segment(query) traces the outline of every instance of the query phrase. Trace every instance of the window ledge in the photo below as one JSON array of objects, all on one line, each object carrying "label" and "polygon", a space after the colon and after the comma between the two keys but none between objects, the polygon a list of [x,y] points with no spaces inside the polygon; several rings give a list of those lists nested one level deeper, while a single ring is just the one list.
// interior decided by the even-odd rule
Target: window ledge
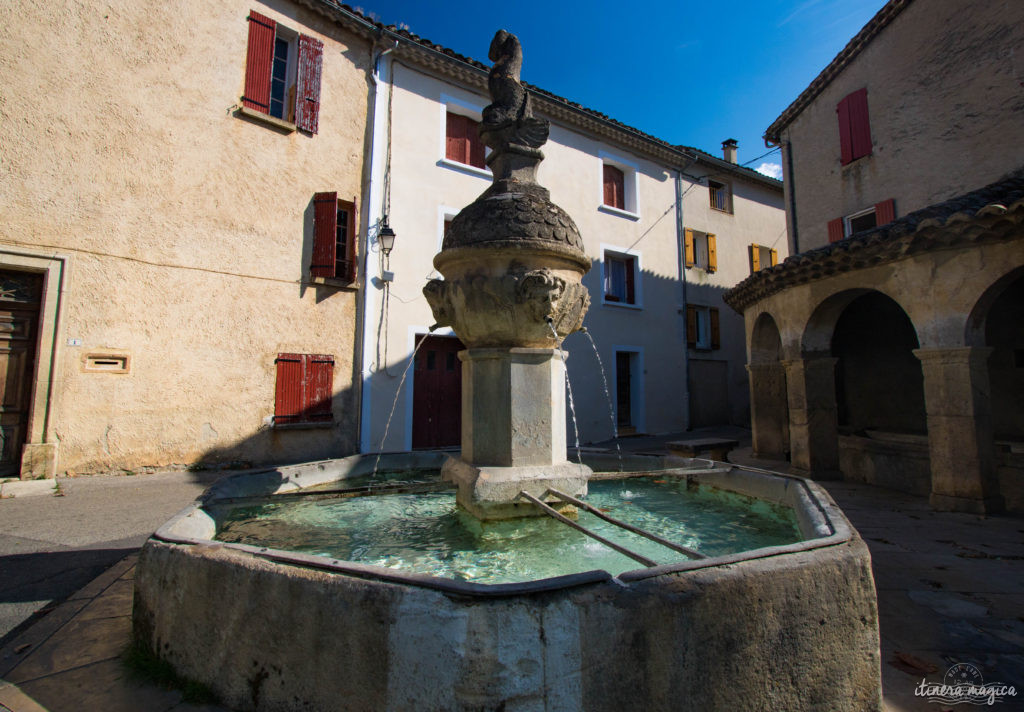
[{"label": "window ledge", "polygon": [[643,308],[642,304],[631,303],[611,301],[605,300],[602,296],[602,305],[623,308],[637,310],[642,310]]},{"label": "window ledge", "polygon": [[444,157],[439,160],[437,165],[455,170],[475,176],[490,179],[494,178],[492,172],[488,169],[482,169],[471,165],[458,162]]},{"label": "window ledge", "polygon": [[717,213],[721,214],[734,215],[734,210],[724,210],[713,206],[709,206],[711,210]]},{"label": "window ledge", "polygon": [[633,220],[639,220],[641,216],[637,213],[617,208],[609,205],[602,204],[597,207],[599,211]]},{"label": "window ledge", "polygon": [[250,108],[243,105],[239,107],[237,113],[242,116],[264,123],[290,133],[297,130],[297,126],[293,123],[279,119],[268,114]]},{"label": "window ledge", "polygon": [[342,279],[326,277],[311,277],[309,283],[322,286],[327,286],[347,291],[357,291],[359,287],[358,282],[351,282]]},{"label": "window ledge", "polygon": [[304,422],[282,423],[274,423],[272,427],[276,430],[289,430],[312,429],[326,429],[335,427],[335,421],[330,421]]}]

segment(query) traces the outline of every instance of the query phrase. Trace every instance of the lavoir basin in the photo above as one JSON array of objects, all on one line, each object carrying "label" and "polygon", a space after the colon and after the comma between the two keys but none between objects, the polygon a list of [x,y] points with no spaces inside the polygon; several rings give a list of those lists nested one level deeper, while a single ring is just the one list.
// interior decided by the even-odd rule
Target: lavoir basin
[{"label": "lavoir basin", "polygon": [[137,569],[134,616],[136,640],[173,665],[179,675],[209,685],[225,703],[239,710],[736,710],[741,709],[880,710],[877,612],[868,550],[824,490],[809,480],[705,460],[590,453],[583,461],[595,471],[585,501],[533,519],[481,522],[457,508],[451,487],[437,478],[445,453],[420,452],[384,455],[374,476],[375,457],[356,456],[229,477],[216,483],[201,499],[164,525],[144,547]]}]

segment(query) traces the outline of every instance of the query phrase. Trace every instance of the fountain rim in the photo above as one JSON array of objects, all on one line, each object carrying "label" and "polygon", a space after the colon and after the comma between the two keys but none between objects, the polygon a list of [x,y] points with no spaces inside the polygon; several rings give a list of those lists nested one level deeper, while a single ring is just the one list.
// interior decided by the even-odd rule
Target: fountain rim
[{"label": "fountain rim", "polygon": [[474,263],[480,259],[481,253],[490,258],[506,257],[520,255],[545,258],[555,258],[566,261],[581,270],[584,275],[593,266],[593,260],[575,248],[553,241],[525,236],[510,238],[453,247],[444,247],[433,257],[433,267],[443,273],[445,268],[464,262]]},{"label": "fountain rim", "polygon": [[[243,480],[271,476],[279,476],[279,489],[249,496],[271,498],[275,495],[302,490],[317,484],[340,479],[333,473],[312,482],[316,474],[327,472],[339,462],[373,459],[376,453],[265,469],[233,475],[217,481],[200,497],[161,526],[150,538],[158,541],[208,550],[223,548],[273,562],[361,578],[436,590],[450,594],[481,598],[507,597],[555,591],[584,585],[615,582],[623,586],[653,578],[829,547],[849,541],[854,536],[852,528],[824,489],[807,478],[755,468],[701,459],[667,458],[672,466],[654,471],[595,473],[595,479],[613,479],[651,475],[696,478],[739,473],[753,481],[765,477],[782,479],[798,488],[793,500],[810,509],[811,525],[815,534],[790,544],[765,547],[724,555],[626,571],[616,576],[599,569],[522,582],[487,584],[455,580],[319,556],[244,544],[214,541],[212,533],[202,536],[182,531],[196,529],[195,516],[211,505],[241,497],[227,494]],[[422,460],[425,455],[447,455],[445,451],[422,451],[415,453],[385,453],[384,462],[402,456]],[[302,479],[303,474],[312,475],[309,482],[297,486],[294,479]],[[417,469],[433,468],[433,463],[423,462]]]}]

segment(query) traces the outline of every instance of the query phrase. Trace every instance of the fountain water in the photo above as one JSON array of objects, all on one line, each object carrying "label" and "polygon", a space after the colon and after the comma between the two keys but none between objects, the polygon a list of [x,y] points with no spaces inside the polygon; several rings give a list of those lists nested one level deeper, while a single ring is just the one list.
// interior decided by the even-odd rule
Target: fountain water
[{"label": "fountain water", "polygon": [[[460,457],[428,452],[378,454],[291,466],[223,479],[147,541],[136,568],[133,622],[136,641],[173,666],[181,677],[204,682],[233,708],[248,710],[701,710],[774,709],[855,712],[881,709],[877,616],[868,550],[823,489],[808,480],[702,460],[626,455],[605,455],[590,453],[575,464],[566,457],[564,336],[579,330],[590,301],[581,279],[590,266],[575,224],[534,180],[549,126],[531,113],[529,96],[519,81],[521,54],[516,38],[500,31],[491,44],[490,105],[484,110],[483,134],[495,183],[454,219],[434,264],[446,279],[429,282],[424,290],[439,325],[451,324],[463,342],[463,436]],[[385,474],[389,483],[356,487],[360,478]],[[703,510],[719,512],[717,529],[704,525]],[[403,481],[395,472],[411,472],[416,480]]]}]

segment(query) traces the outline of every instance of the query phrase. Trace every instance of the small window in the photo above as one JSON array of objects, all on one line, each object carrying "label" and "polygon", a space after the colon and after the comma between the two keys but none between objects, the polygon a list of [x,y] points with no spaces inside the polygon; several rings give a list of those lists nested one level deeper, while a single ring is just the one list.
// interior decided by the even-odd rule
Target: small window
[{"label": "small window", "polygon": [[601,192],[598,206],[601,211],[634,220],[638,219],[638,165],[624,158],[601,151],[599,157],[601,161],[600,184]]},{"label": "small window", "polygon": [[710,204],[711,208],[722,212],[733,213],[731,186],[727,183],[710,180],[708,181]]},{"label": "small window", "polygon": [[717,271],[717,243],[716,236],[711,233],[707,233],[690,229],[686,229],[684,233],[685,241],[685,256],[687,268],[695,267],[703,269],[710,273]]},{"label": "small window", "polygon": [[282,26],[272,19],[255,12],[250,12],[248,46],[245,77],[245,93],[242,99],[244,113],[268,116],[313,134],[318,132],[318,124],[323,43]]},{"label": "small window", "polygon": [[637,256],[632,254],[619,253],[606,250],[602,264],[604,287],[604,303],[639,306],[639,298],[637,286],[639,275],[639,268]]},{"label": "small window", "polygon": [[314,194],[314,241],[310,269],[311,277],[340,280],[349,283],[355,282],[357,272],[355,222],[355,201],[339,200],[336,191]]},{"label": "small window", "polygon": [[687,343],[690,348],[702,350],[716,350],[721,348],[720,339],[719,312],[718,308],[696,305],[687,305],[686,309],[687,321]]},{"label": "small window", "polygon": [[893,198],[878,203],[870,208],[856,212],[846,216],[829,221],[828,226],[828,232],[829,242],[836,242],[858,233],[870,230],[876,227],[888,224],[895,219],[895,207]]},{"label": "small window", "polygon": [[778,258],[776,250],[766,246],[759,245],[755,244],[750,245],[751,267],[752,274],[762,269],[775,266]]},{"label": "small window", "polygon": [[274,426],[303,425],[332,422],[332,397],[334,359],[332,355],[280,353],[276,360],[276,380]]},{"label": "small window", "polygon": [[604,205],[616,208],[621,210],[625,210],[624,189],[624,174],[622,170],[610,164],[604,164],[603,169],[604,201]]},{"label": "small window", "polygon": [[866,88],[862,88],[841,99],[837,107],[840,141],[841,165],[847,165],[853,161],[872,153],[872,145]]},{"label": "small window", "polygon": [[445,156],[448,160],[482,169],[486,168],[485,157],[486,153],[485,146],[478,135],[479,122],[470,117],[448,111],[446,115],[446,133]]}]

